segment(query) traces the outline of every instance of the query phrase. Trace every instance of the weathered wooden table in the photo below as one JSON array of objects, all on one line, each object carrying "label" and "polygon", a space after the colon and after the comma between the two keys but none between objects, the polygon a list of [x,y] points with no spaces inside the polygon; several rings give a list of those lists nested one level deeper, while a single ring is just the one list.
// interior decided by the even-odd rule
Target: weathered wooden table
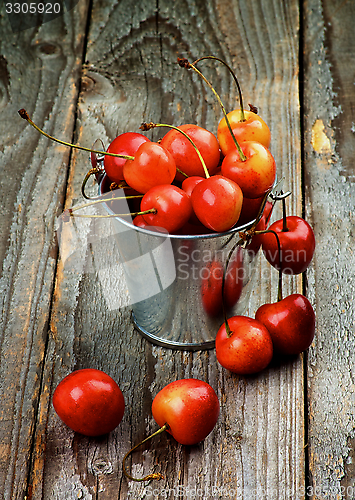
[{"label": "weathered wooden table", "polygon": [[[80,0],[74,8],[58,18],[41,26],[13,33],[2,3],[0,22],[1,189],[0,248],[1,273],[0,428],[0,497],[5,500],[26,498],[50,500],[151,498],[258,499],[355,499],[355,331],[354,327],[355,257],[355,180],[354,169],[355,139],[355,4],[353,0],[190,0],[182,1]],[[316,254],[306,276],[284,279],[284,295],[301,290],[310,298],[317,315],[317,333],[309,352],[291,361],[272,366],[257,376],[246,378],[231,375],[217,364],[214,350],[195,352],[175,351],[154,346],[141,337],[132,326],[129,308],[108,309],[94,266],[89,269],[90,246],[84,249],[73,267],[63,265],[56,238],[56,222],[64,208],[80,201],[82,180],[89,167],[87,153],[70,150],[44,138],[18,117],[17,110],[23,107],[46,132],[64,140],[74,140],[87,147],[100,138],[106,146],[120,132],[137,131],[142,121],[157,121],[174,124],[197,123],[215,132],[222,113],[212,94],[197,76],[178,68],[177,56],[193,59],[210,53],[227,61],[238,73],[246,102],[255,104],[273,132],[271,147],[283,185],[293,193],[287,202],[289,212],[305,216],[314,228],[317,244]],[[221,401],[221,413],[217,426],[204,442],[194,447],[180,446],[167,433],[133,455],[132,470],[137,475],[154,469],[164,473],[165,480],[149,484],[131,483],[122,475],[121,462],[126,450],[156,428],[151,415],[151,402],[158,390],[172,380],[188,377],[202,378],[212,384]],[[118,382],[126,398],[126,413],[118,429],[101,438],[87,438],[72,432],[56,417],[51,400],[54,389],[65,375],[84,366],[105,370]],[[252,317],[260,304],[275,300],[278,273],[259,255],[257,281],[248,312]],[[228,111],[237,106],[235,86],[225,67],[204,63],[205,74],[213,81]],[[125,282],[118,276],[120,291],[125,294]],[[279,206],[273,218],[281,214]]]}]

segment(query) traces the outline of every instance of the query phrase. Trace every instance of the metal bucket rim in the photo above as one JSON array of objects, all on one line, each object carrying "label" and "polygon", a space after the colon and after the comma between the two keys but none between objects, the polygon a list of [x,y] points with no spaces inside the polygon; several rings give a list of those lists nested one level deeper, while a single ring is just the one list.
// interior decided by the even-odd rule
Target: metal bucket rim
[{"label": "metal bucket rim", "polygon": [[[150,230],[136,226],[120,217],[115,218],[128,228],[148,235],[152,235],[163,238],[188,240],[206,239],[210,239],[228,236],[250,229],[254,224],[260,220],[262,212],[258,217],[243,225],[242,226],[234,227],[229,230],[225,232],[219,233],[211,233],[192,235],[183,235],[171,234],[167,232],[161,232]],[[103,195],[104,193],[102,189],[103,183],[107,177],[105,173],[100,180],[98,188],[99,195]],[[106,209],[111,215],[115,214],[105,203]]]}]

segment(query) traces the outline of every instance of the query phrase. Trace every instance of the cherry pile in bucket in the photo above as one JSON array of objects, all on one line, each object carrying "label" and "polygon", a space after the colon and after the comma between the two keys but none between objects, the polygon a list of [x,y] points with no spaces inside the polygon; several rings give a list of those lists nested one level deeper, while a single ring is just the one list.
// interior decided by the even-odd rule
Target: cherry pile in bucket
[{"label": "cherry pile in bucket", "polygon": [[[196,72],[210,88],[221,106],[223,117],[218,125],[216,135],[197,124],[182,124],[178,126],[160,123],[143,123],[140,131],[124,132],[114,139],[105,151],[96,150],[63,142],[46,134],[34,124],[24,109],[19,111],[20,116],[47,137],[68,146],[91,152],[91,168],[83,181],[82,192],[85,199],[91,200],[84,190],[90,175],[107,178],[107,190],[115,200],[115,191],[124,192],[132,211],[118,216],[131,218],[137,227],[162,229],[172,234],[185,235],[220,233],[251,223],[247,230],[237,232],[238,241],[225,266],[210,274],[209,282],[202,282],[204,306],[210,313],[224,311],[224,321],[216,333],[216,358],[222,368],[243,376],[257,373],[267,368],[275,355],[284,357],[299,355],[311,345],[315,332],[315,315],[312,305],[304,295],[298,293],[282,297],[282,280],[285,275],[292,276],[302,274],[309,266],[315,250],[315,238],[312,228],[302,217],[286,214],[285,198],[291,193],[273,193],[276,176],[276,163],[269,149],[271,141],[270,129],[253,105],[245,111],[237,78],[225,62],[213,56],[205,56],[192,63],[185,59],[177,59],[181,68]],[[121,422],[124,410],[124,398],[115,383],[100,373],[89,371],[79,372],[57,388],[54,397],[54,403],[59,415],[69,427],[84,434],[95,435],[110,431]],[[207,383],[193,379],[183,379],[168,385],[154,398],[152,412],[160,428],[153,436],[166,430],[182,444],[194,444],[205,438],[213,429],[219,414],[219,402],[213,389]],[[238,299],[239,286],[231,287],[226,278],[226,270],[229,265],[238,266],[240,246],[256,253],[260,247],[266,259],[279,273],[277,301],[259,306],[254,317],[227,315],[228,304]],[[240,107],[227,113],[216,91],[196,65],[205,59],[224,64],[230,71],[238,87]],[[100,397],[105,405],[113,393],[118,408],[117,416],[92,410],[100,418],[92,425],[86,422],[91,407]],[[270,224],[273,204],[281,199],[283,207],[283,218]],[[122,469],[129,480],[143,480],[160,479],[161,474],[151,474],[140,479],[134,478],[126,471],[125,460],[138,445],[125,455]],[[159,142],[152,141],[143,133],[154,128],[165,130]],[[69,402],[73,392],[83,394],[82,400],[74,401],[75,411],[70,409]],[[75,208],[68,210],[68,217],[80,216]],[[196,418],[191,420],[192,411]]]}]

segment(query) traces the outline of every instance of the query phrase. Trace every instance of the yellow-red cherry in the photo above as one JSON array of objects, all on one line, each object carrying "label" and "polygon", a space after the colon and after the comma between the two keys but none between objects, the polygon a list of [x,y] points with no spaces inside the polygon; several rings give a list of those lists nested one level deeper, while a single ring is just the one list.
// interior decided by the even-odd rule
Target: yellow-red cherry
[{"label": "yellow-red cherry", "polygon": [[271,361],[273,354],[273,344],[270,334],[265,326],[255,319],[243,316],[234,316],[228,319],[228,323],[231,333],[228,333],[225,322],[220,328],[216,337],[216,356],[219,363],[225,368],[234,373],[241,375],[245,375],[254,374],[261,371],[267,367]]},{"label": "yellow-red cherry", "polygon": [[236,223],[240,215],[243,199],[243,194],[239,186],[232,180],[220,175],[214,175],[198,183],[193,190],[191,194],[191,201],[194,212],[203,225],[210,229],[217,232],[223,232],[232,228]]},{"label": "yellow-red cherry", "polygon": [[243,161],[240,157],[239,152],[235,149],[225,156],[222,163],[221,170],[222,175],[233,180],[239,185],[243,192],[243,196],[250,199],[259,198],[265,194],[274,184],[276,176],[276,163],[270,151],[264,146],[257,142],[249,141],[241,144],[240,146],[247,159]]},{"label": "yellow-red cherry", "polygon": [[[111,143],[107,149],[107,152],[117,154],[128,156],[134,156],[141,144],[147,142],[151,142],[147,137],[142,134],[133,132],[126,132],[116,137]],[[114,182],[118,184],[124,179],[123,170],[124,163],[128,160],[122,158],[106,155],[104,157],[104,168],[107,175],[111,182]]]},{"label": "yellow-red cherry", "polygon": [[[267,148],[269,148],[271,140],[271,135],[269,127],[261,117],[252,111],[244,111],[244,120],[241,119],[241,110],[237,109],[227,114],[227,117],[234,135],[240,145],[244,142],[249,141],[253,141],[261,143]],[[222,152],[225,156],[230,152],[236,149],[234,141],[229,129],[225,118],[223,118],[218,125],[217,134],[217,138]]]},{"label": "yellow-red cherry", "polygon": [[[182,134],[176,130],[170,130],[162,139],[160,143],[165,148],[171,153],[175,160],[177,168],[183,172],[188,176],[205,176],[205,172],[200,159],[195,149],[189,140]],[[187,134],[200,152],[210,175],[214,174],[218,168],[220,161],[220,149],[217,139],[214,134],[202,127],[192,124],[185,124],[176,128],[181,130]],[[176,180],[181,181],[186,177],[177,171]]]},{"label": "yellow-red cherry", "polygon": [[176,165],[174,159],[168,150],[157,143],[151,142],[145,142],[139,147],[134,156],[134,160],[126,160],[123,167],[123,171],[124,179],[130,187],[143,194],[156,185],[165,184],[169,184],[174,180],[176,173]]},{"label": "yellow-red cherry", "polygon": [[125,405],[123,394],[115,381],[107,374],[100,370],[89,368],[74,371],[64,378],[55,389],[53,396],[53,405],[56,412],[63,422],[74,431],[87,436],[99,436],[108,433],[117,427],[121,421],[124,413]]},{"label": "yellow-red cherry", "polygon": [[164,387],[155,397],[152,404],[152,413],[155,420],[160,427],[168,425],[167,431],[174,437],[177,442],[184,445],[194,445],[205,439],[212,431],[218,419],[220,408],[219,400],[213,388],[207,383],[197,379],[190,378],[177,380]]}]

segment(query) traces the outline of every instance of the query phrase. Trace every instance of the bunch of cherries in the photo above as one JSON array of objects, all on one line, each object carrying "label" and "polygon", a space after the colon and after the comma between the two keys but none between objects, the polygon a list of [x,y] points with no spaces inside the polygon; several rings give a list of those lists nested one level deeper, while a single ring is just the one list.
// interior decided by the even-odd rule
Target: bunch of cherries
[{"label": "bunch of cherries", "polygon": [[[94,174],[99,178],[105,173],[113,201],[116,189],[123,189],[133,211],[129,214],[136,226],[178,234],[203,234],[211,232],[223,233],[235,227],[254,221],[249,230],[239,234],[243,245],[250,250],[261,247],[267,260],[279,273],[278,301],[263,305],[256,311],[255,318],[237,316],[227,317],[228,302],[233,301],[241,290],[231,287],[225,279],[226,269],[229,265],[239,267],[240,248],[228,260],[225,268],[210,273],[207,282],[201,286],[218,293],[202,293],[205,309],[214,312],[219,308],[218,298],[220,293],[224,314],[224,321],[216,336],[216,357],[222,367],[240,375],[254,374],[266,368],[275,354],[286,356],[300,354],[310,346],[315,334],[315,313],[306,296],[296,293],[282,298],[282,278],[284,274],[296,275],[304,272],[311,262],[315,248],[315,238],[312,228],[302,217],[286,215],[285,199],[290,193],[281,193],[277,198],[283,202],[283,218],[269,225],[273,204],[267,200],[275,184],[276,172],[275,160],[269,150],[271,136],[269,128],[252,105],[249,111],[244,110],[238,81],[226,63],[216,57],[208,56],[199,59],[192,64],[185,59],[178,60],[181,67],[195,70],[213,91],[221,106],[224,116],[218,125],[217,136],[206,129],[194,124],[186,124],[178,127],[152,123],[141,125],[143,130],[159,127],[171,128],[159,142],[153,142],[141,133],[131,132],[124,133],[115,138],[105,152],[72,145],[48,136],[33,123],[24,109],[19,114],[44,135],[61,143],[91,152],[92,168],[84,179],[82,191],[86,199],[85,186],[90,176]],[[69,427],[85,435],[94,436],[109,432],[119,424],[124,414],[124,399],[119,387],[108,375],[98,370],[84,369],[72,373],[59,384],[53,396],[53,404],[58,414]],[[154,399],[152,409],[153,415],[160,429],[144,441],[166,430],[180,443],[192,445],[202,440],[214,429],[219,413],[219,402],[214,390],[202,380],[184,379],[168,384]],[[226,65],[233,75],[239,90],[240,108],[227,113],[217,93],[195,65],[204,59],[213,59]],[[161,478],[161,474],[150,474],[140,479],[134,478],[126,471],[125,460],[138,445],[124,456],[123,471],[129,479],[142,481]],[[74,216],[74,208],[68,214]]]}]

